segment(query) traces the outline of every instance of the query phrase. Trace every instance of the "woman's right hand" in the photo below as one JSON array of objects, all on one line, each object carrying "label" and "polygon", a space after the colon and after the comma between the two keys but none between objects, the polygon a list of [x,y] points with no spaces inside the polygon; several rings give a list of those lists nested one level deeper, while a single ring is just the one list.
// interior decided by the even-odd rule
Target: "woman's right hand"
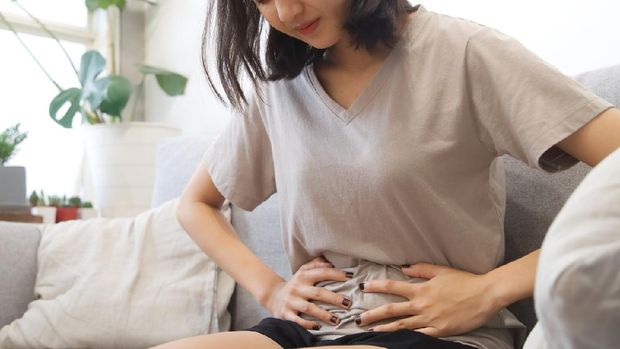
[{"label": "woman's right hand", "polygon": [[335,305],[343,309],[349,309],[351,305],[351,300],[339,294],[329,291],[322,287],[314,287],[318,282],[330,280],[337,281],[345,281],[353,276],[350,272],[346,273],[336,268],[321,256],[320,256],[301,266],[289,281],[284,281],[275,285],[271,291],[269,297],[266,301],[265,308],[277,318],[293,321],[305,328],[317,330],[322,326],[318,323],[301,318],[298,314],[303,313],[328,323],[337,324],[341,321],[337,316],[311,302],[315,300]]}]

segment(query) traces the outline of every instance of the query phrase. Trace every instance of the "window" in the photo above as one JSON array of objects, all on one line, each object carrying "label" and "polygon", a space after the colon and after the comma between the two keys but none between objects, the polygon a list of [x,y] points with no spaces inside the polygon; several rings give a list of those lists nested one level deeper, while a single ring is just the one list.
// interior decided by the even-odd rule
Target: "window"
[{"label": "window", "polygon": [[[28,132],[28,136],[8,165],[26,167],[28,194],[35,190],[43,190],[49,195],[80,195],[81,186],[82,160],[84,149],[81,128],[64,129],[51,119],[48,112],[49,103],[59,92],[5,24],[0,20],[0,112],[0,130],[21,122],[20,130]],[[91,17],[87,11],[83,0],[58,0],[52,1],[30,0],[20,0],[18,4],[5,0],[0,0],[0,11],[18,32],[22,39],[50,74],[64,89],[79,85],[77,77],[68,60],[56,42],[37,26],[18,6],[21,5],[46,24],[61,41],[78,70],[81,56],[88,48],[95,46],[95,38]]]}]

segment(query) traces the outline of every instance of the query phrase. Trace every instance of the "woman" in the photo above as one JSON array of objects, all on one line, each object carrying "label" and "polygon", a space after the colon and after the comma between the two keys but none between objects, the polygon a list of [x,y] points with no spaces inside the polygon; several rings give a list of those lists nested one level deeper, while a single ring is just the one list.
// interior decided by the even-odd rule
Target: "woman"
[{"label": "woman", "polygon": [[[198,245],[273,315],[248,330],[187,338],[157,348],[289,348],[323,346],[358,348],[511,348],[523,341],[523,326],[504,307],[532,294],[538,251],[500,267],[503,256],[504,187],[500,155],[509,154],[531,165],[551,172],[567,168],[578,160],[594,165],[620,145],[620,113],[609,104],[539,60],[516,41],[492,29],[468,21],[432,13],[405,0],[274,0],[238,1],[216,0],[217,18],[215,22],[217,69],[224,93],[217,94],[240,112],[207,152],[183,194],[178,209],[179,221]],[[294,276],[286,281],[272,271],[235,237],[233,229],[218,211],[225,199],[249,211],[278,191],[283,238]],[[249,76],[255,91],[247,94],[241,87],[241,71]],[[262,48],[260,30],[263,20],[270,25],[266,46]],[[217,91],[212,75],[207,71],[212,88]]]}]

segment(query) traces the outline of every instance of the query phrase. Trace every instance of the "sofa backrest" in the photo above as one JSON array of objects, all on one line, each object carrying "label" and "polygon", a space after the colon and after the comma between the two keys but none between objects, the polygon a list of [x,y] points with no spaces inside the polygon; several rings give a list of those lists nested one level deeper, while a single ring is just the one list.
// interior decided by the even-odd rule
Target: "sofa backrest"
[{"label": "sofa backrest", "polygon": [[[506,173],[507,204],[505,222],[505,260],[510,261],[522,256],[540,247],[549,226],[570,194],[590,169],[587,165],[579,164],[567,171],[551,175],[527,167],[523,164],[509,157],[504,157]],[[235,206],[232,207],[232,223],[239,236],[266,264],[283,277],[288,278],[291,274],[281,239],[277,192],[253,211],[247,212]],[[154,206],[178,196],[189,179],[202,154],[211,140],[196,136],[184,136],[163,141],[158,148],[156,183],[153,200]],[[239,330],[253,326],[262,318],[270,315],[254,299],[248,292],[238,286],[229,307],[232,315],[232,330]],[[616,105],[620,105],[620,65],[579,75],[575,78],[599,95]],[[527,299],[511,306],[510,310],[531,329],[536,321],[532,299]]]}]

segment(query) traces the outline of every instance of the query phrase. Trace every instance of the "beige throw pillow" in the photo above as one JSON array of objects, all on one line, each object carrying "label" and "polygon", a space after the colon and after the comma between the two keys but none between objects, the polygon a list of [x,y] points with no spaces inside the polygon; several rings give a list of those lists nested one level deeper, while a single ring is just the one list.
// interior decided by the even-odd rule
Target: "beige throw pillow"
[{"label": "beige throw pillow", "polygon": [[[42,237],[38,252],[38,271],[34,292],[37,299],[31,303],[23,317],[0,329],[0,349],[16,348],[145,348],[180,338],[228,330],[230,325],[230,316],[226,309],[234,288],[234,280],[220,270],[198,247],[184,231],[176,220],[177,199],[132,218],[106,218],[42,225]],[[230,220],[230,208],[226,204],[224,213]]]}]

